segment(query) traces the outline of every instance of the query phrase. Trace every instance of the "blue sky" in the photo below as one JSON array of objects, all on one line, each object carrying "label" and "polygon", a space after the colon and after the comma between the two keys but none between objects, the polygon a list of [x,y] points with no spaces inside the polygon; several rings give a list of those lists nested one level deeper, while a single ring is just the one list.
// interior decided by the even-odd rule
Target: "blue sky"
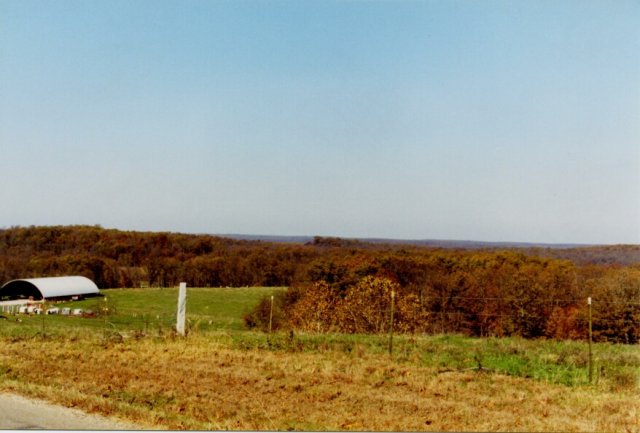
[{"label": "blue sky", "polygon": [[121,229],[189,232],[585,243],[640,243],[640,4],[636,1],[155,1],[58,1],[0,0],[0,225],[98,224]]}]

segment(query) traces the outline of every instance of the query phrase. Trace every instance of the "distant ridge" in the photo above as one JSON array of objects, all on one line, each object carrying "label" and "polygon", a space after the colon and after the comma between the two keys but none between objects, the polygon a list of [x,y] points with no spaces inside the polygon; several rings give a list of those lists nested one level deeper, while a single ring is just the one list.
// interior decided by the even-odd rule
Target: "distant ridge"
[{"label": "distant ridge", "polygon": [[314,241],[314,236],[290,236],[268,235],[258,235],[236,234],[214,234],[214,236],[224,237],[238,240],[257,241],[273,242],[282,243],[294,243],[303,244]]},{"label": "distant ridge", "polygon": [[[557,243],[504,242],[475,241],[465,240],[449,240],[427,239],[422,240],[400,239],[376,238],[339,238],[345,240],[376,244],[407,245],[459,249],[510,248],[540,248],[561,249],[600,246],[599,244]],[[289,236],[267,235],[225,234],[216,235],[239,240],[246,240],[285,243],[294,243],[303,244],[313,242],[315,236]]]}]

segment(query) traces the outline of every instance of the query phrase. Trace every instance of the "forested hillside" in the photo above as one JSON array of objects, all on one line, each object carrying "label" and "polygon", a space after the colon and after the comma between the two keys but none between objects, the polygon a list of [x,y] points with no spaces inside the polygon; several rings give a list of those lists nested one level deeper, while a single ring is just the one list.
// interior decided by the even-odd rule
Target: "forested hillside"
[{"label": "forested hillside", "polygon": [[313,254],[312,250],[299,246],[275,245],[259,242],[242,241],[204,235],[120,231],[91,226],[58,226],[54,227],[19,227],[0,231],[0,280],[5,281],[16,278],[78,274],[92,278],[100,288],[137,287],[142,283],[154,286],[173,286],[184,280],[193,286],[243,286],[252,285],[275,286],[290,285],[298,265],[309,261]]},{"label": "forested hillside", "polygon": [[[396,318],[400,330],[408,332],[458,332],[473,335],[518,335],[534,337],[582,338],[586,331],[586,297],[594,297],[594,332],[597,339],[636,343],[640,338],[640,265],[636,259],[640,246],[614,246],[553,250],[544,249],[478,250],[471,251],[400,245],[373,244],[360,241],[317,237],[306,245],[229,239],[207,235],[118,231],[92,226],[58,226],[54,227],[16,227],[0,231],[0,279],[2,283],[15,278],[67,275],[84,275],[94,280],[100,288],[152,286],[174,286],[183,280],[191,286],[290,286],[288,294],[278,301],[278,325],[318,331],[333,330],[348,332],[380,332],[385,329],[391,290],[398,294]],[[247,319],[250,325],[261,326],[260,310]],[[352,311],[363,313],[356,317]]]}]

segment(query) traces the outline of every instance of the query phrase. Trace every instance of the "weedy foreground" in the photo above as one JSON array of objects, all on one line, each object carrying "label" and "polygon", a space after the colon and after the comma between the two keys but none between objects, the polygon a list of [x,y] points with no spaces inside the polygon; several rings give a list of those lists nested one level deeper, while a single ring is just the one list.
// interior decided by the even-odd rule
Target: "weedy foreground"
[{"label": "weedy foreground", "polygon": [[[288,334],[268,339],[263,334],[243,337],[226,332],[194,334],[182,339],[172,335],[110,340],[96,334],[78,332],[71,335],[42,337],[4,336],[0,345],[0,389],[47,399],[61,404],[136,422],[154,429],[242,430],[503,431],[604,431],[640,432],[640,393],[635,375],[629,382],[602,379],[597,385],[577,384],[565,385],[538,378],[515,377],[493,369],[443,368],[447,364],[455,366],[455,362],[442,357],[429,359],[407,350],[391,356],[355,340],[338,340],[334,343],[316,344],[312,351],[291,343]],[[429,345],[437,352],[439,347],[452,358],[457,357],[449,346],[469,340],[446,337],[430,341],[426,336]],[[637,373],[638,358],[630,351],[619,355]],[[424,341],[416,345],[424,348]]]}]

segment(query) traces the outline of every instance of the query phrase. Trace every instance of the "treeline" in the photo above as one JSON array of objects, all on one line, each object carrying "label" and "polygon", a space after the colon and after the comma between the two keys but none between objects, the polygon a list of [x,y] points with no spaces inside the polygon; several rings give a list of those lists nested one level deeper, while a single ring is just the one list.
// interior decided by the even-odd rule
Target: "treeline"
[{"label": "treeline", "polygon": [[604,265],[619,265],[626,266],[640,263],[640,246],[636,245],[602,245],[574,248],[523,248],[520,251],[528,255],[533,255],[543,257],[565,259],[570,260],[577,265],[587,265],[591,264]]},{"label": "treeline", "polygon": [[[392,296],[394,292],[394,327],[398,332],[421,333],[459,333],[475,336],[522,336],[527,338],[544,337],[562,339],[584,339],[588,334],[588,297],[592,297],[593,335],[595,341],[608,341],[632,344],[640,342],[640,267],[610,267],[594,266],[578,267],[568,261],[532,257],[512,252],[493,253],[436,251],[419,257],[390,256],[367,263],[356,260],[339,264],[334,263],[312,270],[315,282],[291,288],[276,300],[273,326],[317,332],[385,333],[389,331]],[[269,301],[265,300],[244,318],[248,326],[266,328],[271,313]]]},{"label": "treeline", "polygon": [[[359,241],[318,237],[306,244],[237,240],[207,235],[118,231],[94,226],[57,226],[53,227],[16,227],[0,230],[0,284],[12,279],[64,275],[83,275],[93,279],[100,288],[135,287],[146,285],[162,287],[175,286],[183,280],[190,286],[286,286],[290,289],[277,301],[276,326],[319,331],[364,332],[382,332],[386,329],[392,289],[396,295],[396,320],[400,331],[408,332],[456,332],[479,336],[520,335],[527,337],[584,338],[586,331],[586,297],[593,296],[594,335],[597,339],[633,343],[640,340],[640,263],[628,258],[640,251],[640,246],[592,247],[563,254],[580,258],[573,260],[546,257],[557,253],[545,249],[525,250],[458,250],[402,245],[371,244]],[[267,305],[263,303],[246,319],[250,326],[264,326]]]},{"label": "treeline", "polygon": [[233,286],[288,286],[293,282],[298,265],[310,260],[314,252],[301,245],[274,245],[258,241],[240,241],[215,236],[144,232],[133,232],[105,229],[95,226],[57,226],[53,227],[16,227],[0,231],[0,280],[4,282],[17,278],[65,275],[83,275],[93,280],[101,288],[138,287],[142,284],[160,287],[175,286],[183,280],[191,286]]}]

